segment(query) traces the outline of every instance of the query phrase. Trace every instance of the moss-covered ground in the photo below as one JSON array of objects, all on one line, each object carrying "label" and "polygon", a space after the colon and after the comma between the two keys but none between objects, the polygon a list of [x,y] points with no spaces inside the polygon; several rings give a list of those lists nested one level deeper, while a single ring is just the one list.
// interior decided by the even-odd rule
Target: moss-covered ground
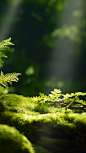
[{"label": "moss-covered ground", "polygon": [[[86,113],[84,112],[80,113],[77,113],[72,110],[68,109],[67,113],[65,113],[65,109],[63,108],[57,108],[50,106],[42,101],[40,103],[29,97],[24,97],[20,95],[12,94],[6,94],[8,95],[4,95],[0,96],[0,152],[3,153],[20,153],[48,153],[53,152],[53,153],[58,151],[58,153],[62,152],[62,146],[65,150],[70,143],[69,140],[73,138],[75,142],[84,136],[84,140],[82,138],[83,144],[86,137]],[[57,145],[57,149],[53,150],[51,149],[56,147]],[[62,142],[62,141],[65,137],[64,142]],[[75,146],[75,150],[77,151],[77,149]],[[84,153],[84,152],[85,151],[81,152]],[[72,140],[71,143],[73,142]],[[50,146],[53,145],[52,147]],[[68,151],[63,151],[66,152]]]}]

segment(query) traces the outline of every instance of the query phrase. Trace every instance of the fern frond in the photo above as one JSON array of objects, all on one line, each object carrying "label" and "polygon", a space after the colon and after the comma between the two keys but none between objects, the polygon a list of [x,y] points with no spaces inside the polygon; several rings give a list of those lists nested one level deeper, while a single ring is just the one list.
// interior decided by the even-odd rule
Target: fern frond
[{"label": "fern frond", "polygon": [[[4,40],[1,42],[0,43],[0,50],[10,50],[10,48],[6,45],[15,45],[11,42],[9,41],[11,41],[11,37],[8,39]],[[0,51],[0,63],[4,63],[2,59],[1,58],[2,57],[7,58],[7,56],[1,52]]]},{"label": "fern frond", "polygon": [[4,88],[0,85],[0,96],[5,94],[5,92]]},{"label": "fern frond", "polygon": [[8,84],[7,83],[11,84],[12,86],[12,81],[18,82],[19,79],[18,78],[19,75],[21,75],[21,73],[8,73],[4,75],[2,71],[1,70],[0,80],[0,84],[3,86],[8,88]]},{"label": "fern frond", "polygon": [[15,45],[11,42],[9,41],[11,41],[11,37],[7,39],[0,42],[0,50],[5,50],[5,49],[9,50],[9,47],[6,45]]},{"label": "fern frond", "polygon": [[4,53],[0,52],[0,59],[0,63],[4,63],[2,59],[1,58],[2,57],[7,58],[7,57]]}]

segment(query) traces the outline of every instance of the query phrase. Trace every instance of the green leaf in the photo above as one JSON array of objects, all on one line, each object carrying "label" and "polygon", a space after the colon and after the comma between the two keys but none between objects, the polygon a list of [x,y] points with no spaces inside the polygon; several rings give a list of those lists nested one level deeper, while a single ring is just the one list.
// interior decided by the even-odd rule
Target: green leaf
[{"label": "green leaf", "polygon": [[56,93],[60,93],[63,92],[59,89],[54,89],[54,92]]},{"label": "green leaf", "polygon": [[16,81],[20,80],[18,78],[18,76],[22,74],[20,73],[8,73],[4,75],[2,71],[1,70],[0,83],[1,85],[8,88],[8,84],[6,83],[10,83],[12,86],[12,81],[18,82]]},{"label": "green leaf", "polygon": [[7,46],[5,46],[1,47],[0,45],[0,50],[9,50],[10,52],[10,48]]},{"label": "green leaf", "polygon": [[11,45],[15,45],[11,42],[9,41],[11,41],[11,37],[8,39],[4,40],[1,42],[0,43],[0,49],[4,47],[4,46]]},{"label": "green leaf", "polygon": [[86,93],[78,92],[76,92],[75,95],[78,96],[85,96],[86,94]]},{"label": "green leaf", "polygon": [[[8,39],[4,40],[1,42],[0,43],[0,50],[10,50],[10,48],[6,45],[15,45],[11,42],[9,41],[11,41],[11,37]],[[2,59],[1,58],[2,57],[8,58],[7,57],[7,56],[1,52],[0,51],[0,63],[4,63]]]},{"label": "green leaf", "polygon": [[0,96],[5,94],[4,88],[1,86],[0,87]]},{"label": "green leaf", "polygon": [[4,63],[4,62],[0,57],[0,63]]},{"label": "green leaf", "polygon": [[45,94],[43,93],[39,93],[40,96],[44,98]]},{"label": "green leaf", "polygon": [[0,57],[4,57],[7,58],[7,57],[4,53],[0,52]]}]

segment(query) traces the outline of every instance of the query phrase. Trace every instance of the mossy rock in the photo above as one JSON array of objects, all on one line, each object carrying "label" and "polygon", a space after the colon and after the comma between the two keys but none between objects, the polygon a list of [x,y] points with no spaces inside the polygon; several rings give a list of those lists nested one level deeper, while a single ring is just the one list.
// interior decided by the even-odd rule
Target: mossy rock
[{"label": "mossy rock", "polygon": [[64,108],[55,108],[48,105],[43,102],[45,101],[41,101],[41,103],[36,101],[32,98],[28,97],[24,97],[20,95],[12,94],[8,94],[4,96],[0,96],[0,123],[3,124],[7,124],[10,126],[14,126],[21,133],[25,135],[30,142],[35,144],[39,146],[41,146],[49,151],[51,151],[54,153],[73,153],[71,152],[85,153],[86,151],[86,125],[86,114],[85,112],[81,113],[76,113],[72,110],[68,110],[66,114]]},{"label": "mossy rock", "polygon": [[22,134],[14,127],[11,127],[6,125],[0,124],[0,153],[40,153],[38,152],[43,153],[51,153],[45,149],[43,149],[43,148],[33,144]]},{"label": "mossy rock", "polygon": [[35,153],[34,149],[33,149],[32,145],[28,139],[23,135],[21,134],[20,133],[18,130],[13,127],[8,126],[6,125],[0,124],[0,152],[3,153]]}]

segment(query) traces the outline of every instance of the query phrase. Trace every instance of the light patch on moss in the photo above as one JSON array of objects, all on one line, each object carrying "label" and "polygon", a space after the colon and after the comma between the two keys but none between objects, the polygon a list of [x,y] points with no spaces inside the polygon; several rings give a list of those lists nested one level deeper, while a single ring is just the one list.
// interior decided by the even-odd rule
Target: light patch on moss
[{"label": "light patch on moss", "polygon": [[8,95],[3,96],[5,95],[0,96],[0,101],[2,99],[4,104],[6,104],[10,106],[21,105],[25,104],[27,100],[26,99],[26,98],[21,95],[13,94],[6,94]]}]

